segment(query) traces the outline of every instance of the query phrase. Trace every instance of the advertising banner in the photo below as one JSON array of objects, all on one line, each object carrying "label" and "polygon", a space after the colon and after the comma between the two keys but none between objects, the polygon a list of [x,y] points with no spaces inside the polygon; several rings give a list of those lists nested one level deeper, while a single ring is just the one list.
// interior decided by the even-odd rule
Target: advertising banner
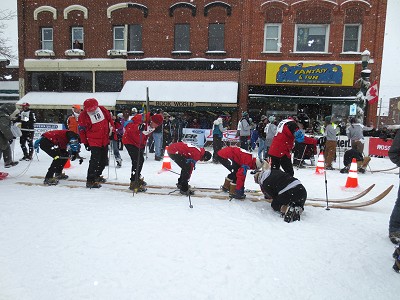
[{"label": "advertising banner", "polygon": [[183,130],[183,136],[182,141],[193,144],[194,145],[198,147],[203,147],[205,143],[205,129],[185,128]]},{"label": "advertising banner", "polygon": [[389,140],[385,141],[379,138],[374,137],[370,137],[372,138],[369,138],[369,154],[372,155],[383,156],[387,157],[388,156],[388,152],[391,146],[393,141],[392,139],[387,139]]},{"label": "advertising banner", "polygon": [[44,133],[48,131],[55,130],[60,130],[65,129],[64,125],[63,124],[51,123],[35,123],[34,125],[35,131],[34,136],[34,140],[38,139]]}]

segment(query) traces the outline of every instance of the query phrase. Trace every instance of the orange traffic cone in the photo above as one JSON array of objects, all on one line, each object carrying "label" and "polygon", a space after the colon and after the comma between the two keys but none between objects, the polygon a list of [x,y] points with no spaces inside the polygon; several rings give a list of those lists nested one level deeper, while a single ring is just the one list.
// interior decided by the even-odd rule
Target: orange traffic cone
[{"label": "orange traffic cone", "polygon": [[70,168],[71,166],[70,159],[68,159],[64,166],[64,169]]},{"label": "orange traffic cone", "polygon": [[160,171],[160,172],[170,170],[172,169],[171,164],[171,160],[168,154],[168,146],[166,146],[163,159],[162,168]]},{"label": "orange traffic cone", "polygon": [[352,161],[349,172],[345,187],[348,188],[354,188],[358,186],[358,180],[357,167],[357,163],[355,158],[353,158]]},{"label": "orange traffic cone", "polygon": [[315,172],[317,174],[324,174],[325,170],[324,166],[325,164],[323,151],[322,153],[321,151],[318,157],[318,160]]}]

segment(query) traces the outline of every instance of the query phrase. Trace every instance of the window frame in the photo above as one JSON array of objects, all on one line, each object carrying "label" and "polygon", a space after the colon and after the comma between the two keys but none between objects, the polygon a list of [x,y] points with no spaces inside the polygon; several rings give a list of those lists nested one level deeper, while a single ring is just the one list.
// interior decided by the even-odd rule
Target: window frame
[{"label": "window frame", "polygon": [[[41,49],[45,50],[49,50],[54,51],[54,31],[53,27],[42,27],[41,30]],[[44,37],[44,31],[46,30],[51,30],[51,40],[45,40]],[[45,43],[50,43],[51,41],[51,49],[44,47]]]},{"label": "window frame", "polygon": [[[209,23],[208,26],[208,48],[207,53],[226,53],[225,46],[225,23],[220,23],[216,22],[218,23]],[[215,40],[216,41],[218,41],[217,37],[212,37],[210,34],[211,28],[211,26],[222,26],[224,30],[220,31],[223,33],[222,39],[222,43],[221,42],[216,45],[216,46],[222,45],[222,49],[211,49],[212,42]]]},{"label": "window frame", "polygon": [[[265,23],[264,28],[264,39],[263,52],[266,53],[280,53],[281,51],[282,43],[281,45],[281,40],[282,24],[280,23]],[[268,27],[278,27],[278,34],[276,38],[267,38],[267,31]],[[276,46],[277,50],[268,50],[266,49],[267,45],[267,40],[276,40]]]},{"label": "window frame", "polygon": [[[360,53],[361,42],[362,24],[356,23],[358,24],[344,24],[343,34],[342,53]],[[358,27],[357,45],[357,49],[354,51],[345,51],[346,33],[346,28],[348,27]]]},{"label": "window frame", "polygon": [[[79,49],[84,50],[84,28],[81,26],[72,26],[71,29],[71,49],[74,49],[74,44],[75,40],[78,40],[78,43],[79,41],[81,48]],[[81,30],[82,38],[80,39],[77,38],[76,39],[74,30],[75,30],[77,29]]]},{"label": "window frame", "polygon": [[[126,42],[126,26],[122,25],[117,25],[113,26],[113,50],[126,50],[127,43]],[[122,37],[123,35],[122,39],[116,39],[116,29],[121,29],[122,27],[123,32]],[[123,46],[122,49],[118,48],[116,48],[116,41],[121,41],[123,42]]]},{"label": "window frame", "polygon": [[[188,23],[176,23],[178,24],[174,24],[174,48],[173,53],[191,53],[190,46],[190,24]],[[178,26],[184,26],[185,30],[187,29],[186,33],[184,31],[182,36],[177,37],[177,30]],[[182,49],[177,49],[177,45],[182,45],[188,47],[182,47]],[[183,41],[181,42],[179,44],[179,41]]]},{"label": "window frame", "polygon": [[[294,51],[292,52],[299,53],[328,53],[329,49],[329,42],[330,28],[330,24],[295,24],[294,45]],[[324,51],[310,51],[298,50],[298,38],[299,30],[304,28],[325,28],[325,36]]]},{"label": "window frame", "polygon": [[[142,24],[130,24],[126,25],[127,30],[125,30],[126,34],[126,49],[128,53],[143,53],[143,28]],[[138,48],[139,49],[132,50],[131,48],[132,42],[131,44],[131,39],[132,29],[134,26],[140,28],[140,38],[139,42],[140,44]]]}]

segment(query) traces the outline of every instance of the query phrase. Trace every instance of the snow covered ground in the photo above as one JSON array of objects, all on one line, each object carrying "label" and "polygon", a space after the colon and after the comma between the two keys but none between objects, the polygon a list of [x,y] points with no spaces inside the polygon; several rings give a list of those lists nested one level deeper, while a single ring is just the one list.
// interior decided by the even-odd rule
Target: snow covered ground
[{"label": "snow covered ground", "polygon": [[[50,163],[50,159],[42,150],[32,162],[23,161],[17,166],[7,170],[11,177],[0,182],[0,300],[52,299],[267,299],[398,299],[399,275],[392,271],[394,246],[387,237],[388,220],[397,195],[398,175],[383,173],[358,174],[359,188],[344,189],[347,176],[336,170],[327,172],[328,194],[330,198],[346,197],[356,194],[373,183],[377,186],[361,200],[372,198],[392,184],[396,185],[388,196],[380,202],[369,207],[355,210],[344,210],[307,207],[300,222],[286,223],[271,209],[268,203],[255,203],[248,201],[224,201],[207,198],[191,198],[194,208],[190,209],[187,197],[164,196],[140,194],[133,196],[129,193],[114,191],[105,186],[98,190],[66,188],[62,184],[74,184],[63,180],[58,187],[23,186],[16,182],[43,182],[30,176],[44,176]],[[189,184],[201,187],[219,187],[228,173],[223,166],[210,163],[198,163]],[[175,185],[178,175],[169,172],[158,173],[163,162],[154,161],[154,153],[145,162],[143,173],[148,184]],[[313,169],[295,170],[295,176],[300,179],[308,190],[309,197],[325,198],[324,176],[315,174]],[[103,173],[108,180],[129,183],[130,161],[126,151],[122,151],[123,168],[115,170],[113,157],[110,168]],[[71,178],[85,179],[88,163],[86,159],[81,166],[76,160],[66,172]],[[387,158],[372,158],[371,169],[382,169],[394,166]],[[252,189],[258,188],[249,173],[245,188]],[[16,159],[22,157],[19,145],[15,147]],[[172,163],[173,171],[180,171],[179,167]],[[84,149],[81,156],[90,157]],[[0,162],[0,172],[5,170]]]}]

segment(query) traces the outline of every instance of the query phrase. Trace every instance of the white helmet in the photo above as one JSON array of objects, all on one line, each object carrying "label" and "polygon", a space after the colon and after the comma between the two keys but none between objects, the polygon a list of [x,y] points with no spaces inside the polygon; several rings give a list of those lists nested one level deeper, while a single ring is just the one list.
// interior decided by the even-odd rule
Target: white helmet
[{"label": "white helmet", "polygon": [[137,110],[134,106],[131,111],[133,112],[131,113],[137,114],[138,111]]}]

